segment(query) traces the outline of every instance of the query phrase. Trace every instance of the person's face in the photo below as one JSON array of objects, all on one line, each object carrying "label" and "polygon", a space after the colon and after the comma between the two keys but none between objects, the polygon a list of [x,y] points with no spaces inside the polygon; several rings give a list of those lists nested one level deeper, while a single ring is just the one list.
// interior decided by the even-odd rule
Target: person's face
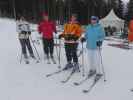
[{"label": "person's face", "polygon": [[20,18],[21,21],[25,21],[25,18],[23,17]]},{"label": "person's face", "polygon": [[72,16],[71,19],[71,21],[76,21],[78,19],[74,16]]},{"label": "person's face", "polygon": [[47,16],[43,16],[43,19],[47,21],[49,20],[49,17]]},{"label": "person's face", "polygon": [[91,24],[94,25],[97,23],[97,20],[93,19],[91,19]]}]

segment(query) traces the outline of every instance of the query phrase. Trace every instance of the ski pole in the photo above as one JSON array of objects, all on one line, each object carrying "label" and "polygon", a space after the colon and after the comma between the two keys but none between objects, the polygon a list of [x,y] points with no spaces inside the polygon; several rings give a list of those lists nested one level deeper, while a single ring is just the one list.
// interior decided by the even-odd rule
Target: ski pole
[{"label": "ski pole", "polygon": [[22,62],[22,53],[21,51],[20,60],[20,65]]},{"label": "ski pole", "polygon": [[35,50],[39,60],[40,60],[40,57],[36,47],[33,41],[31,35],[30,37],[31,41]]},{"label": "ski pole", "polygon": [[57,46],[58,46],[57,38],[55,38],[55,42],[56,50],[57,57],[59,57],[59,54]]},{"label": "ski pole", "polygon": [[58,68],[61,68],[60,58],[61,54],[61,40],[59,40],[59,49],[58,58],[59,64]]},{"label": "ski pole", "polygon": [[103,61],[101,51],[101,49],[102,48],[98,47],[99,51],[100,60],[101,62],[101,66],[104,77],[104,82],[108,81],[106,79],[106,77],[104,68]]},{"label": "ski pole", "polygon": [[83,77],[85,76],[84,73],[85,75],[84,64],[84,53],[83,42],[82,45],[82,69]]}]

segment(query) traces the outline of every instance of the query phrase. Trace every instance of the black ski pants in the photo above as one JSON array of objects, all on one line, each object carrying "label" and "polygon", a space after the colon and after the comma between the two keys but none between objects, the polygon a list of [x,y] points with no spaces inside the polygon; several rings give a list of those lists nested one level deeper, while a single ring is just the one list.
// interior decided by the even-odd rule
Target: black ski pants
[{"label": "black ski pants", "polygon": [[67,62],[72,62],[73,60],[74,63],[78,63],[78,59],[77,52],[78,43],[70,44],[72,43],[65,43],[65,53],[66,51]]},{"label": "black ski pants", "polygon": [[43,37],[43,46],[44,52],[48,57],[50,53],[51,58],[53,56],[54,46],[54,40],[52,39],[44,39]]},{"label": "black ski pants", "polygon": [[31,44],[29,38],[27,39],[19,39],[22,49],[22,54],[23,52],[24,56],[27,56],[27,52],[26,47],[28,50],[30,55],[33,55],[33,50],[31,46]]}]

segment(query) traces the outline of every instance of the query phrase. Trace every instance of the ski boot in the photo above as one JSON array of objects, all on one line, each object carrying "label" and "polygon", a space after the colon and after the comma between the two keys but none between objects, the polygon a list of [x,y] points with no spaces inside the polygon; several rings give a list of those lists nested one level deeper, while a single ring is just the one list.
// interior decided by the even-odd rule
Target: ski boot
[{"label": "ski boot", "polygon": [[96,74],[96,70],[90,70],[88,76],[89,77],[91,77],[95,75]]},{"label": "ski boot", "polygon": [[97,82],[99,79],[100,81],[100,78],[104,75],[102,74],[96,74],[94,81]]},{"label": "ski boot", "polygon": [[69,70],[69,69],[73,68],[73,64],[70,62],[67,64],[66,65],[64,69],[65,70]]},{"label": "ski boot", "polygon": [[51,64],[49,57],[49,55],[46,56],[47,64]]},{"label": "ski boot", "polygon": [[26,64],[29,64],[28,57],[25,53],[24,55],[24,59]]},{"label": "ski boot", "polygon": [[80,72],[80,68],[78,63],[74,63],[73,66],[73,67],[75,71],[76,72]]},{"label": "ski boot", "polygon": [[33,55],[35,54],[31,54],[30,57],[34,59],[35,59],[37,58]]}]

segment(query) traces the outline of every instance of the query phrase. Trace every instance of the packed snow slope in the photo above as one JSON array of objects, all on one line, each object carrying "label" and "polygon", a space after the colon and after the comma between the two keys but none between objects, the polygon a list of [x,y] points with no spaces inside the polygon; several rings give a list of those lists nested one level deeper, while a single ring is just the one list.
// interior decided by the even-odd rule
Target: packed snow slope
[{"label": "packed snow slope", "polygon": [[[54,71],[58,70],[58,65],[53,65],[55,64],[48,65],[44,59],[45,58],[43,52],[41,41],[39,41],[41,45],[35,44],[41,58],[40,64],[39,62],[38,64],[33,60],[32,59],[29,65],[24,64],[24,62],[20,63],[21,49],[18,38],[17,39],[16,25],[15,21],[7,19],[0,19],[0,100],[133,100],[133,93],[129,90],[133,88],[133,49],[131,50],[125,50],[108,46],[107,44],[112,42],[110,41],[105,41],[103,46],[102,53],[104,66],[106,74],[107,82],[100,80],[90,93],[86,94],[82,93],[82,90],[87,88],[91,85],[92,81],[93,80],[90,80],[78,87],[74,86],[73,83],[81,80],[84,79],[81,75],[81,74],[76,73],[68,83],[64,84],[60,82],[66,78],[70,72],[69,71],[62,73],[59,74],[49,78],[46,78],[45,75]],[[61,64],[63,68],[66,62],[65,56],[64,49],[65,48],[62,48],[61,57]],[[87,73],[89,69],[88,65],[87,52],[85,49],[85,72],[87,75]],[[32,35],[33,40],[37,40],[39,36],[37,32],[33,32]],[[58,63],[58,61],[57,56],[55,50],[55,57]],[[79,60],[80,60],[81,63],[81,57]],[[32,27],[34,27],[33,24]]]}]

